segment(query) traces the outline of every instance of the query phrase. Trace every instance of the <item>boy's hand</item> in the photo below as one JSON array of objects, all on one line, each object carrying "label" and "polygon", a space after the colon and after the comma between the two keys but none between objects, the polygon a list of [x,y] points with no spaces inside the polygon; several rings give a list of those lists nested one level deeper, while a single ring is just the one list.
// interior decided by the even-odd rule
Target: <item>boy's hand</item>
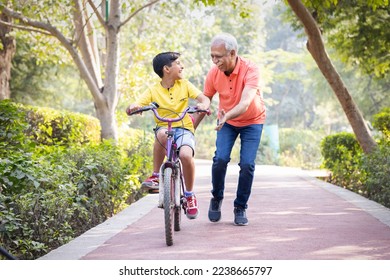
[{"label": "boy's hand", "polygon": [[[141,108],[142,107],[136,104],[131,104],[126,110],[127,115],[129,115],[133,112]],[[142,112],[138,113],[141,114],[142,114]]]}]

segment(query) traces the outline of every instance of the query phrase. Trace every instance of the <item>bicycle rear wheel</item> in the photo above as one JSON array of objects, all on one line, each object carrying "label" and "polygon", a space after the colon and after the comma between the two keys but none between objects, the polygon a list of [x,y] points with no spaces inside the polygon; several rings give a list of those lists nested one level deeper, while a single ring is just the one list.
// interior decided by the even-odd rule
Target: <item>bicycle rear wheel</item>
[{"label": "bicycle rear wheel", "polygon": [[172,175],[172,169],[168,167],[168,168],[164,169],[163,178],[165,179],[163,180],[164,186],[164,202],[163,206],[164,206],[165,229],[166,242],[167,246],[169,246],[173,245],[173,227],[174,213],[176,208],[174,202],[174,179]]}]

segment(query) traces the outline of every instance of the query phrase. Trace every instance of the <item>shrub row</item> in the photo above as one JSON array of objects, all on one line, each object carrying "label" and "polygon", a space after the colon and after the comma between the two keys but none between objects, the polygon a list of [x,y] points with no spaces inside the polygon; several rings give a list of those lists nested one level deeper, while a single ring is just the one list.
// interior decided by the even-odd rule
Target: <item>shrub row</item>
[{"label": "shrub row", "polygon": [[64,112],[55,112],[50,110],[31,107],[26,107],[8,102],[0,102],[0,129],[1,133],[0,166],[0,244],[19,259],[35,259],[60,246],[110,217],[143,195],[139,190],[139,175],[144,175],[145,170],[150,170],[151,162],[150,158],[153,136],[129,129],[127,133],[131,136],[116,144],[110,141],[98,141],[99,130],[95,118]]},{"label": "shrub row", "polygon": [[8,148],[20,147],[21,144],[44,145],[66,145],[92,143],[96,143],[100,142],[100,125],[98,120],[90,116],[47,108],[41,108],[14,103],[9,100],[0,101],[0,143],[7,144]]},{"label": "shrub row", "polygon": [[321,152],[324,158],[323,166],[332,172],[329,182],[356,192],[387,207],[390,207],[390,143],[389,139],[390,123],[390,109],[385,109],[374,117],[373,125],[380,133],[377,139],[378,145],[377,149],[369,154],[364,154],[356,139],[354,134],[344,132],[329,136],[324,139],[321,144]]}]

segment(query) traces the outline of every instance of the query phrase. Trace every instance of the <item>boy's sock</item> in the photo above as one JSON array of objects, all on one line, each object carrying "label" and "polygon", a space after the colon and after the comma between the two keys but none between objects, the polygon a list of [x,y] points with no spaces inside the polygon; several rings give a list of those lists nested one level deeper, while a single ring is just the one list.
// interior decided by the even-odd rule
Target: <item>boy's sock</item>
[{"label": "boy's sock", "polygon": [[185,191],[184,193],[185,197],[188,197],[194,195],[194,193],[192,192]]}]

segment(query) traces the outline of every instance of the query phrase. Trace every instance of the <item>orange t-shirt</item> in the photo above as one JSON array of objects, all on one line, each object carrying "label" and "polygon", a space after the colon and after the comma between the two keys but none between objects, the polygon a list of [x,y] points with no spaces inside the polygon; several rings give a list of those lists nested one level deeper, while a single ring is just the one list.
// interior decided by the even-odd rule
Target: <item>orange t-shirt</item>
[{"label": "orange t-shirt", "polygon": [[219,95],[219,110],[223,109],[227,112],[237,105],[240,101],[243,90],[245,86],[257,89],[257,93],[254,99],[248,108],[246,112],[235,118],[226,122],[232,125],[239,127],[255,124],[264,124],[266,117],[266,111],[264,101],[259,86],[259,71],[257,66],[248,60],[238,57],[237,63],[232,73],[228,77],[214,65],[207,74],[203,93],[211,99],[217,92]]}]

